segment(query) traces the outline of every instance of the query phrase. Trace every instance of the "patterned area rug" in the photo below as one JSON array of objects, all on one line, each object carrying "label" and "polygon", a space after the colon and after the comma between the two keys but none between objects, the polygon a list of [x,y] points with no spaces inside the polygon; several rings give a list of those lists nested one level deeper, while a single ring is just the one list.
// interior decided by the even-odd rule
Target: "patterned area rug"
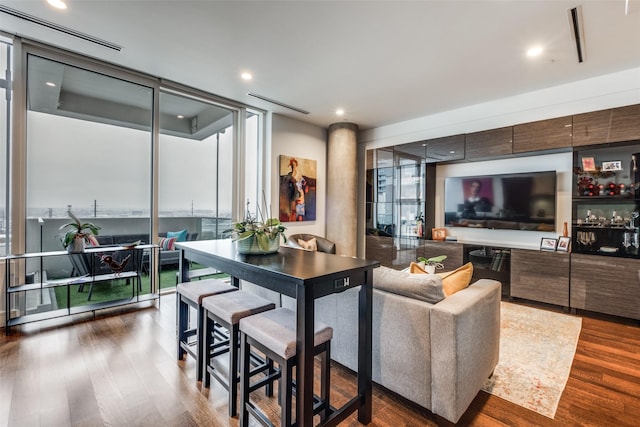
[{"label": "patterned area rug", "polygon": [[582,323],[581,318],[505,302],[501,302],[501,332],[500,359],[493,376],[486,382],[482,389],[487,392],[553,419],[561,396],[565,387],[571,368]]}]

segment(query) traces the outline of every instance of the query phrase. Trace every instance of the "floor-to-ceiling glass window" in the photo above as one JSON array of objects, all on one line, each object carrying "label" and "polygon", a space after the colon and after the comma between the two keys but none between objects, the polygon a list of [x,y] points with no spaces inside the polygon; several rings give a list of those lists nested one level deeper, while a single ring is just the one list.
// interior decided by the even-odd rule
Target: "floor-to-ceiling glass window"
[{"label": "floor-to-ceiling glass window", "polygon": [[[148,87],[35,55],[29,55],[27,61],[27,218],[68,219],[67,212],[70,208],[77,217],[90,219],[102,227],[101,234],[150,232],[151,157],[153,89]],[[47,236],[42,243],[45,250],[60,249],[60,241]],[[32,245],[40,243],[30,235],[37,229],[27,226],[27,250],[40,249]],[[102,218],[126,218],[126,221],[101,221]]]},{"label": "floor-to-ceiling glass window", "polygon": [[[159,178],[158,193],[159,233],[160,238],[177,236],[178,240],[216,239],[222,237],[224,230],[231,228],[232,207],[234,111],[209,101],[162,90],[160,96]],[[159,257],[161,271],[175,271],[178,266],[178,254],[166,245]],[[160,287],[175,286],[175,278],[160,274]]]},{"label": "floor-to-ceiling glass window", "polygon": [[249,211],[255,216],[257,207],[264,205],[263,195],[259,191],[261,181],[260,176],[262,170],[260,160],[262,157],[261,146],[262,122],[262,115],[256,112],[247,111],[245,123],[245,159],[244,163],[245,189],[245,203],[249,201]]},{"label": "floor-to-ceiling glass window", "polygon": [[[11,74],[11,46],[8,40],[0,38],[0,166],[0,170],[9,171],[9,150],[11,99],[11,82],[8,78]],[[8,199],[9,195],[8,186],[8,173],[2,173],[0,176],[0,256],[5,255],[9,252],[8,247],[9,238],[7,234],[9,229],[8,224],[9,219],[8,210]]]},{"label": "floor-to-ceiling glass window", "polygon": [[[1,160],[7,167],[2,173],[0,210],[7,209],[12,217],[15,252],[63,251],[60,226],[71,221],[67,212],[72,211],[80,220],[94,223],[101,228],[97,240],[100,245],[132,243],[138,240],[156,245],[173,235],[180,240],[222,238],[231,227],[232,219],[243,216],[238,201],[248,199],[259,203],[263,156],[264,113],[196,90],[93,60],[18,40],[18,71],[12,86],[8,83],[1,88],[18,87],[18,119],[12,118],[16,134],[9,150],[4,140]],[[87,304],[89,296],[74,287],[71,299],[53,293],[53,288],[42,291],[19,291],[14,305],[23,315]],[[144,293],[150,292],[152,282],[166,288],[175,286],[179,251],[163,248],[158,259],[146,250],[142,263]],[[26,262],[19,272],[37,283],[68,280],[83,276],[68,256],[47,257],[43,267]],[[17,175],[9,185],[9,163]],[[121,291],[118,287],[102,286],[112,293]],[[95,292],[90,303],[103,302]],[[32,276],[34,271],[43,271],[43,278]],[[152,281],[158,267],[160,281]],[[103,301],[112,301],[113,295],[107,295]],[[8,198],[8,187],[13,194]],[[101,257],[96,263],[105,263]]]},{"label": "floor-to-ceiling glass window", "polygon": [[[101,228],[97,237],[100,244],[121,244],[139,240],[149,244],[151,224],[151,183],[153,87],[114,77],[77,65],[32,54],[27,54],[26,108],[26,223],[25,238],[27,252],[54,251],[63,249],[60,226],[70,221],[70,211],[83,222],[91,222]],[[70,256],[46,259],[46,280],[76,276],[80,273],[95,276],[97,272],[83,272]],[[102,285],[90,298],[85,291],[77,303],[96,302],[112,299],[114,285]],[[56,288],[57,309],[68,302],[63,288]],[[81,285],[72,295],[82,294],[85,290]],[[93,264],[99,267],[101,262],[98,258]],[[41,305],[39,296],[35,303]]]}]

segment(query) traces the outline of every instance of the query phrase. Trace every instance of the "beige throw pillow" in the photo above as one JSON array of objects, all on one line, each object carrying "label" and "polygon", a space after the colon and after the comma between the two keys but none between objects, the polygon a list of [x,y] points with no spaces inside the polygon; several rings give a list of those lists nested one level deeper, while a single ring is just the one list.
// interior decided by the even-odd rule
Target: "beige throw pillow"
[{"label": "beige throw pillow", "polygon": [[304,249],[310,251],[317,251],[317,243],[316,238],[313,238],[307,241],[300,239],[297,240],[298,244]]}]

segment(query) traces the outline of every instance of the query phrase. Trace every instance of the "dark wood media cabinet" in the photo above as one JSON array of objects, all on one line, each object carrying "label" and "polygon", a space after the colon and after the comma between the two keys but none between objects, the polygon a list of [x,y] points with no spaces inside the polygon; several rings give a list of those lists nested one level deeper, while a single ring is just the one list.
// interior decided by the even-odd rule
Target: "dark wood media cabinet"
[{"label": "dark wood media cabinet", "polygon": [[503,299],[518,298],[562,307],[568,310],[580,310],[633,319],[640,321],[640,260],[618,257],[562,252],[555,252],[466,243],[450,242],[424,241],[424,257],[447,255],[445,266],[447,270],[454,269],[467,262],[474,263],[474,279],[487,278],[500,281],[503,285]]}]

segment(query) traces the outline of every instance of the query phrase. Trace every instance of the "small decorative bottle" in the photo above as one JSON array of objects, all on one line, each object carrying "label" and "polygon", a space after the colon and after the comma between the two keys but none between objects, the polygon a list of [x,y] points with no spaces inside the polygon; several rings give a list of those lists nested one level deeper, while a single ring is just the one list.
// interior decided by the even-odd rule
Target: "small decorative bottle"
[{"label": "small decorative bottle", "polygon": [[564,237],[568,237],[568,225],[566,221],[564,223],[563,231],[563,235]]}]

